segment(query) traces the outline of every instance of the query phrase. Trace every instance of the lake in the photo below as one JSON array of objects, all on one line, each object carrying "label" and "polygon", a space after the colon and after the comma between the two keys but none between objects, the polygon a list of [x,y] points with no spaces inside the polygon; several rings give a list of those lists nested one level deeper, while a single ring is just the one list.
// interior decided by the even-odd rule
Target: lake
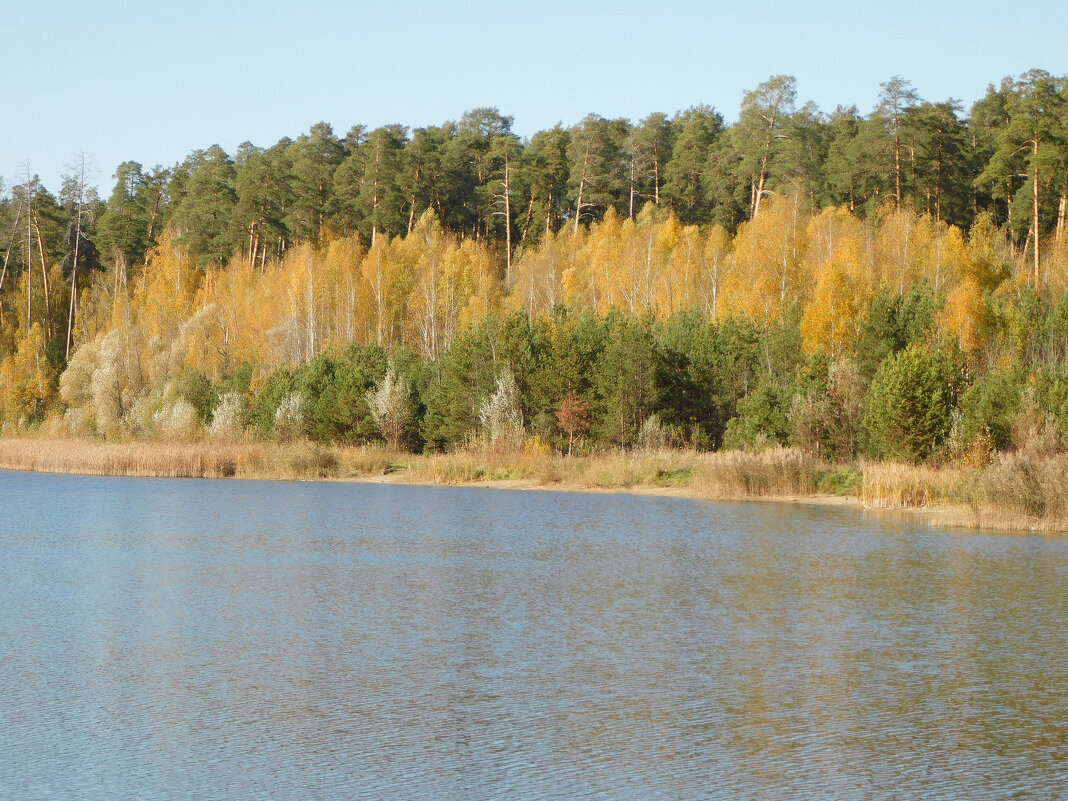
[{"label": "lake", "polygon": [[1065,798],[1068,794],[1068,546],[1066,540],[947,532],[849,509],[769,503],[717,503],[654,497],[381,485],[67,477],[12,473],[0,473],[0,798],[21,799],[917,799]]}]

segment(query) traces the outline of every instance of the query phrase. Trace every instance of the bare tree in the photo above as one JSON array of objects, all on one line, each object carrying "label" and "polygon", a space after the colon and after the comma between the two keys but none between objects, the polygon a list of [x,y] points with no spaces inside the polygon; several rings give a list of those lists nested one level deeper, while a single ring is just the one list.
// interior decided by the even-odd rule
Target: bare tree
[{"label": "bare tree", "polygon": [[82,150],[78,155],[78,160],[74,166],[70,178],[71,200],[75,208],[73,259],[71,275],[71,287],[65,350],[65,359],[69,361],[72,342],[73,327],[76,308],[78,265],[80,253],[80,245],[82,237],[82,225],[85,208],[86,183],[89,166],[87,154]]},{"label": "bare tree", "polygon": [[24,202],[27,210],[27,252],[26,260],[27,282],[27,314],[26,333],[32,326],[32,227],[33,209],[32,205],[36,187],[36,179],[31,177],[30,162],[26,161],[24,165],[26,174],[25,191],[25,198]]}]

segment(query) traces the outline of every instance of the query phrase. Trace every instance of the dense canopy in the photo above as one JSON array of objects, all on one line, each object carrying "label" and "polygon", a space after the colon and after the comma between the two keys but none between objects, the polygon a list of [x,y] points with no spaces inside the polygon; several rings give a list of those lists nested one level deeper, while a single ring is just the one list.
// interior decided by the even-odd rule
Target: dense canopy
[{"label": "dense canopy", "polygon": [[[645,435],[703,448],[789,441],[850,457],[858,451],[917,460],[985,445],[1003,448],[1068,435],[1068,230],[1068,79],[1034,70],[1002,81],[965,114],[957,100],[924,101],[903,77],[888,79],[872,112],[799,105],[794,78],[777,75],[746,94],[733,124],[707,105],[632,121],[598,116],[520,138],[498,109],[479,108],[434,128],[354,127],[342,137],[325,123],[267,148],[245,143],[232,155],[215,144],[168,168],[123,163],[105,199],[75,170],[55,196],[27,175],[0,202],[0,396],[7,427],[63,426],[69,433],[149,437],[223,430],[216,410],[267,437],[287,428],[323,440],[364,441],[382,437],[411,446],[450,447],[489,427],[482,413],[512,382],[519,431],[570,448],[577,437],[632,446]],[[1022,414],[1042,422],[1039,434],[1020,423]],[[923,404],[900,395],[923,385]],[[1008,401],[992,403],[992,386]]]}]

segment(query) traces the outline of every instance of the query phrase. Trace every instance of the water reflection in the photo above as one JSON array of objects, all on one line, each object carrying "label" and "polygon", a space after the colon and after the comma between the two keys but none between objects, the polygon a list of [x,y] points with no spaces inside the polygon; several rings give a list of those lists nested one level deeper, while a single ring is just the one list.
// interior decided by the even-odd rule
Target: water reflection
[{"label": "water reflection", "polygon": [[791,798],[1064,797],[1068,792],[1065,718],[1068,695],[1068,548],[1064,542],[1030,538],[980,537],[921,530],[845,510],[759,504],[708,504],[667,499],[373,486],[90,479],[4,474],[0,482],[0,706],[0,797],[23,798]]}]

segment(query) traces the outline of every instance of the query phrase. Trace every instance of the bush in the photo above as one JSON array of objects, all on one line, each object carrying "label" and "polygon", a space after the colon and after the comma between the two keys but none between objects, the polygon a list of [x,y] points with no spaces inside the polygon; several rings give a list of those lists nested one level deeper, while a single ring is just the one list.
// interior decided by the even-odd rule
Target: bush
[{"label": "bush", "polygon": [[950,409],[945,399],[945,384],[940,371],[929,353],[918,347],[911,347],[886,359],[879,368],[873,380],[869,394],[869,408],[864,420],[868,435],[869,451],[874,457],[916,463],[929,458],[942,443],[949,431]]},{"label": "bush", "polygon": [[960,405],[960,416],[955,434],[959,441],[959,447],[967,450],[976,439],[991,439],[996,450],[1005,450],[1012,445],[1012,422],[1020,408],[1020,389],[1022,385],[1022,375],[1018,369],[991,371],[980,378],[962,394]]},{"label": "bush", "polygon": [[317,442],[364,442],[375,436],[376,430],[365,401],[366,393],[375,386],[373,379],[363,367],[348,357],[323,353],[297,368],[293,375],[293,391],[301,393],[306,402],[306,435]]},{"label": "bush", "polygon": [[790,424],[785,411],[782,393],[778,388],[768,383],[764,383],[753,392],[746,396],[738,405],[739,415],[728,422],[723,441],[724,447],[728,449],[760,449],[770,446],[786,445],[789,437]]},{"label": "bush", "polygon": [[172,403],[168,404],[153,415],[154,427],[160,436],[167,440],[189,441],[195,439],[200,432],[201,428],[198,415],[193,405],[183,398],[180,397]]},{"label": "bush", "polygon": [[795,396],[790,408],[789,417],[792,444],[803,450],[818,454],[828,449],[829,428],[833,415],[830,400],[825,392],[809,391]]},{"label": "bush", "polygon": [[863,482],[863,475],[857,467],[845,467],[820,473],[816,487],[820,493],[838,495],[859,495]]},{"label": "bush", "polygon": [[376,387],[366,393],[366,404],[375,423],[390,447],[395,450],[400,448],[406,430],[411,422],[413,415],[409,385],[406,379],[398,376],[392,362],[388,367],[385,375]]},{"label": "bush", "polygon": [[239,439],[243,434],[248,421],[248,403],[244,395],[236,392],[227,392],[220,397],[214,411],[209,429],[209,435],[212,439],[223,440],[230,440]]},{"label": "bush", "polygon": [[276,414],[284,398],[294,392],[294,384],[292,374],[286,368],[279,368],[269,375],[255,397],[250,410],[250,417],[252,423],[263,437],[269,438],[274,432]]},{"label": "bush", "polygon": [[299,393],[292,393],[283,397],[275,413],[274,420],[274,431],[277,438],[282,441],[298,439],[304,436],[306,429],[308,404],[303,395]]},{"label": "bush", "polygon": [[218,401],[218,396],[209,379],[200,372],[193,369],[185,369],[175,381],[174,390],[190,404],[202,424],[208,424],[212,418],[212,413]]},{"label": "bush", "polygon": [[1009,423],[1009,437],[1012,444],[1019,453],[1038,457],[1051,455],[1060,450],[1061,444],[1055,416],[1043,409],[1035,399],[1032,391],[1028,389],[1018,404],[1018,410]]},{"label": "bush", "polygon": [[484,400],[480,406],[479,417],[488,441],[491,445],[517,446],[524,441],[523,424],[518,387],[511,369],[505,365],[498,377],[496,390],[492,395]]},{"label": "bush", "polygon": [[655,413],[647,417],[640,428],[636,441],[638,448],[642,450],[651,451],[663,449],[670,443],[670,430],[662,423],[659,415]]}]

